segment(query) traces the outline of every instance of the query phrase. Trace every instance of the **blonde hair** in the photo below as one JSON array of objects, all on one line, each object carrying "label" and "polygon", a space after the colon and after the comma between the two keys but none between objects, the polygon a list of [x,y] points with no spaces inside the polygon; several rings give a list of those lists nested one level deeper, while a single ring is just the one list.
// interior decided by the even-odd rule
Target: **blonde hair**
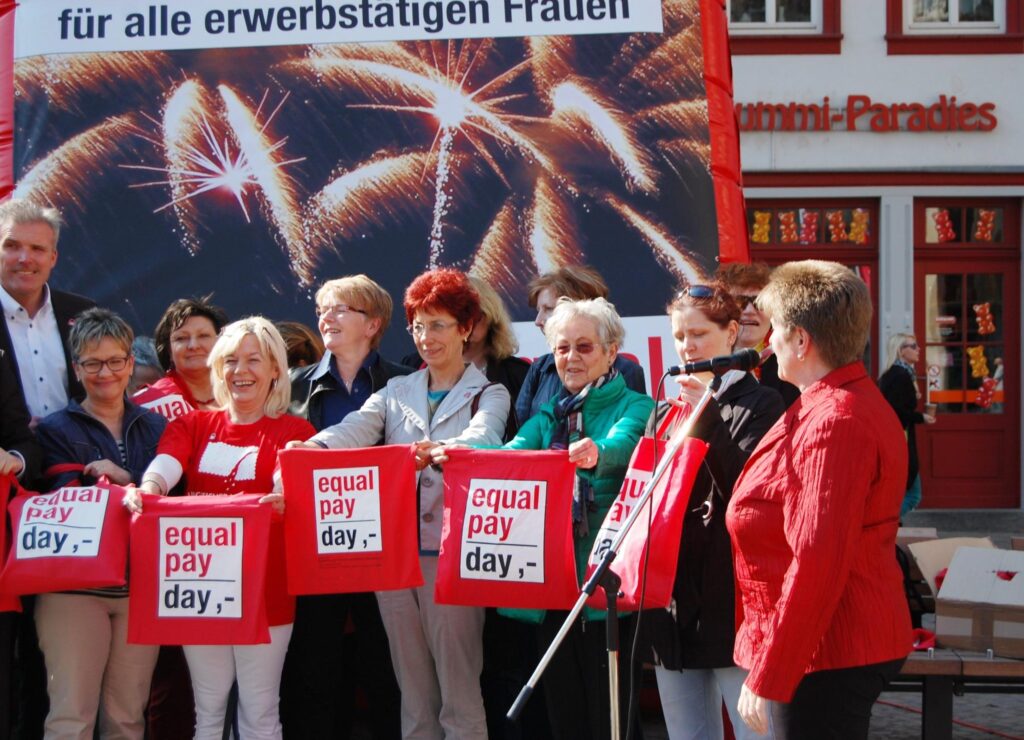
[{"label": "blonde hair", "polygon": [[891,335],[888,340],[886,350],[886,360],[884,368],[880,374],[882,374],[895,364],[900,357],[900,353],[903,345],[907,342],[915,342],[915,335],[907,333],[899,332]]},{"label": "blonde hair", "polygon": [[393,311],[393,301],[390,295],[384,288],[364,274],[358,274],[330,280],[322,284],[314,297],[318,307],[323,297],[331,297],[365,311],[368,318],[376,318],[381,320],[380,328],[370,341],[371,349],[377,349],[391,320]]},{"label": "blonde hair", "polygon": [[272,382],[270,391],[264,405],[264,413],[271,418],[279,417],[288,409],[291,393],[288,371],[286,345],[280,333],[271,321],[261,316],[252,316],[234,322],[224,327],[208,357],[214,398],[222,410],[229,407],[231,398],[224,379],[224,367],[226,358],[235,352],[246,336],[252,335],[259,343],[261,356],[271,361],[279,376]]},{"label": "blonde hair", "polygon": [[479,295],[481,312],[489,324],[488,332],[485,342],[487,354],[497,360],[503,360],[515,354],[518,350],[518,342],[512,329],[510,316],[501,298],[487,282],[477,277],[470,276],[469,280]]},{"label": "blonde hair", "polygon": [[813,339],[824,362],[834,369],[861,359],[868,342],[873,310],[867,284],[848,267],[834,262],[814,260],[785,263],[773,271],[770,282],[760,293],[757,304],[773,321],[775,325],[787,332],[797,327],[804,329]]}]

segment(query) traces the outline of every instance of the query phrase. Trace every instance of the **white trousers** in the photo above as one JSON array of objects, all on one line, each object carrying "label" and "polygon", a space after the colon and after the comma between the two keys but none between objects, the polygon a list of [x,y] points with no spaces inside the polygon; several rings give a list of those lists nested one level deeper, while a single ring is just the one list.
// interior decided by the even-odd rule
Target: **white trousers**
[{"label": "white trousers", "polygon": [[483,660],[482,637],[485,612],[482,608],[440,605],[433,602],[437,568],[437,556],[421,556],[420,561],[425,583],[420,588],[377,592],[382,620],[387,634],[395,672],[401,693],[401,713],[402,735],[407,740],[487,740],[487,731],[480,684]]},{"label": "white trousers", "polygon": [[195,740],[221,740],[229,695],[233,683],[237,680],[239,688],[238,708],[240,737],[246,740],[281,740],[282,734],[279,711],[279,696],[282,671],[293,624],[269,627],[271,640],[270,644],[183,646],[190,672],[196,708],[196,727],[194,736]]},{"label": "white trousers", "polygon": [[721,740],[724,736],[721,708],[724,699],[736,740],[770,740],[773,735],[758,735],[747,726],[737,712],[737,704],[741,689],[748,672],[738,667],[707,669],[668,670],[658,666],[656,670],[658,689],[670,740]]}]

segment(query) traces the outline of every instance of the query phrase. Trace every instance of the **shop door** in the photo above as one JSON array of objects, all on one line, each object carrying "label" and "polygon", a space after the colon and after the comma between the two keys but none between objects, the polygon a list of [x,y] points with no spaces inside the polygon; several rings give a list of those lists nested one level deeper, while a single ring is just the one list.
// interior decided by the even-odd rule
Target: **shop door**
[{"label": "shop door", "polygon": [[979,259],[975,256],[932,258],[919,252],[915,267],[916,334],[924,349],[923,402],[936,405],[937,423],[916,427],[923,495],[923,508],[1015,508],[1020,506],[1020,330],[1019,259]]}]

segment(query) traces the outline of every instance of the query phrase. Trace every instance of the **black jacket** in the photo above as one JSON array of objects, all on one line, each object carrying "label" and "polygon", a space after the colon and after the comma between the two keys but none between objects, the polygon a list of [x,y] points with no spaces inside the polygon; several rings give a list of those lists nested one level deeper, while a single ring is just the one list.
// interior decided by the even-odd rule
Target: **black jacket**
[{"label": "black jacket", "polygon": [[0,350],[0,448],[7,451],[17,451],[25,461],[25,468],[20,478],[25,488],[30,488],[38,472],[41,459],[41,451],[29,426],[30,416],[23,399],[17,374],[10,353]]},{"label": "black jacket", "polygon": [[[323,402],[323,394],[339,391],[340,387],[334,376],[329,372],[324,372],[324,362],[333,362],[333,357],[328,351],[320,363],[309,366],[294,368],[290,371],[291,393],[290,413],[308,420],[317,431],[341,420],[326,422],[322,419]],[[387,381],[393,377],[410,374],[415,369],[385,360],[378,355],[377,360],[369,369],[371,380],[371,393],[375,393],[386,385]]]},{"label": "black jacket", "polygon": [[[708,453],[692,489],[686,511],[673,594],[675,602],[675,615],[663,610],[649,612],[650,641],[663,666],[670,669],[699,669],[731,666],[735,633],[735,592],[731,542],[725,524],[726,509],[735,483],[747,459],[764,435],[784,412],[783,400],[776,390],[763,387],[749,374],[725,390],[717,403],[713,399],[694,428],[694,435],[709,443]],[[711,495],[713,514],[705,527],[700,508]]]},{"label": "black jacket", "polygon": [[915,426],[924,421],[923,414],[917,411],[918,400],[914,380],[906,369],[894,364],[879,377],[879,386],[883,395],[895,411],[907,435],[909,459],[907,489],[911,487],[919,472],[919,465],[916,441]]},{"label": "black jacket", "polygon": [[[85,395],[84,389],[75,376],[68,344],[68,336],[74,317],[86,309],[96,307],[95,302],[82,296],[50,289],[50,298],[64,350],[67,371],[69,400],[81,401]],[[6,320],[1,320],[0,325],[0,349],[11,358],[11,363],[14,367],[18,390],[24,396],[18,366]]]}]

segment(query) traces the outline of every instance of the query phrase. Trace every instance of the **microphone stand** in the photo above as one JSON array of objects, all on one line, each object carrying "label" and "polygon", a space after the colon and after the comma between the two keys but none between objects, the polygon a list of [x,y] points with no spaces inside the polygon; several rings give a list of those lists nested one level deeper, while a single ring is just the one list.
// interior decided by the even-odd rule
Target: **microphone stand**
[{"label": "microphone stand", "polygon": [[538,682],[588,600],[600,585],[606,595],[606,647],[608,654],[610,705],[611,740],[620,740],[621,736],[619,700],[619,678],[618,669],[619,645],[617,601],[621,579],[610,567],[627,535],[639,516],[651,501],[654,489],[667,470],[683,439],[689,436],[694,426],[713,395],[713,384],[709,384],[696,405],[678,431],[670,436],[664,454],[657,464],[637,504],[630,513],[592,575],[583,586],[579,597],[530,677],[506,715],[508,719],[515,721],[533,692]]}]

